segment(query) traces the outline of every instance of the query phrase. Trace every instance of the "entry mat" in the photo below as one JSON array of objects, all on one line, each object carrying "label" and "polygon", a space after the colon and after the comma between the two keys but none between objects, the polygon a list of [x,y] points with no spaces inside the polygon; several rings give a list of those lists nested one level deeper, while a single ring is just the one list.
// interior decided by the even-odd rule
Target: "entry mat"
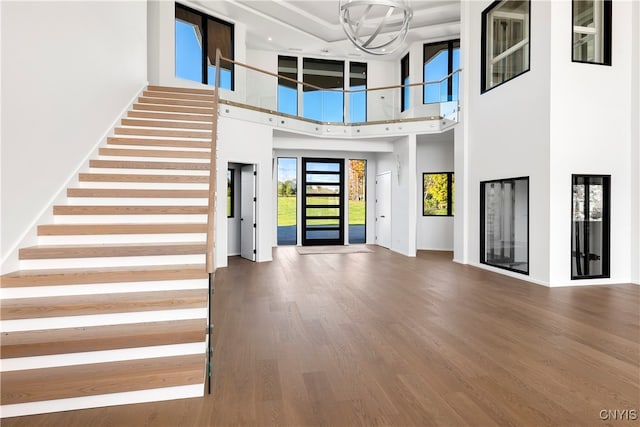
[{"label": "entry mat", "polygon": [[345,245],[343,246],[337,245],[335,246],[297,246],[296,249],[298,253],[302,255],[315,254],[338,254],[361,253],[368,253],[374,251],[363,245]]}]

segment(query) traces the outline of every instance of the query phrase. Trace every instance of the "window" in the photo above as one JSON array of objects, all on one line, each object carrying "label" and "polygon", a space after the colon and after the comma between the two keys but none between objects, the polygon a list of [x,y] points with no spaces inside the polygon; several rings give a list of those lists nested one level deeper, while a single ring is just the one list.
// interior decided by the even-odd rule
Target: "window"
[{"label": "window", "polygon": [[529,274],[529,220],[528,198],[529,192],[529,177],[523,177],[483,182],[480,183],[481,199],[480,238],[481,242],[480,263],[520,273]]},{"label": "window", "polygon": [[297,245],[297,158],[289,158],[277,157],[277,245]]},{"label": "window", "polygon": [[328,122],[344,122],[344,93],[341,91],[344,87],[344,61],[303,58],[303,82],[313,85],[320,89],[313,88],[308,86],[303,86],[303,115],[305,118]]},{"label": "window", "polygon": [[482,14],[482,40],[481,49],[482,66],[481,93],[487,91],[529,70],[530,48],[530,0],[503,0],[492,3]]},{"label": "window", "polygon": [[612,0],[573,0],[572,5],[573,28],[572,41],[572,60],[575,62],[582,62],[607,65],[611,65],[611,41],[612,19]]},{"label": "window", "polygon": [[454,176],[453,172],[444,172],[442,173],[423,173],[423,216],[453,216],[454,185]]},{"label": "window", "polygon": [[609,278],[610,238],[610,176],[594,175],[572,175],[572,218],[571,241],[571,279],[598,278]]},{"label": "window", "polygon": [[349,86],[350,90],[362,90],[359,92],[351,92],[349,102],[349,123],[357,123],[366,122],[367,112],[367,92],[363,90],[367,88],[367,63],[350,62],[349,67]]},{"label": "window", "polygon": [[401,112],[409,109],[410,101],[410,87],[405,85],[407,85],[410,83],[409,74],[409,52],[401,59],[401,80],[400,84],[405,86],[401,88]]},{"label": "window", "polygon": [[[217,19],[185,6],[175,3],[175,68],[176,77],[187,79],[210,85],[215,85],[215,59],[216,49],[220,48],[222,56],[234,60],[233,40],[234,36],[234,25]],[[220,87],[233,91],[233,64],[222,63],[220,73]]]},{"label": "window", "polygon": [[230,218],[234,217],[234,191],[235,179],[234,175],[235,169],[228,169],[227,172],[227,217]]},{"label": "window", "polygon": [[[443,79],[454,71],[460,68],[460,40],[451,40],[442,42],[426,44],[423,47],[423,79],[425,82],[438,81]],[[423,103],[434,103],[458,100],[459,75],[457,74],[443,81],[441,84],[423,85]]]},{"label": "window", "polygon": [[[278,112],[294,115],[298,115],[297,83],[291,81],[284,78],[278,77]],[[294,80],[297,80],[297,73],[298,69],[296,57],[284,56],[278,56],[278,75]]]}]

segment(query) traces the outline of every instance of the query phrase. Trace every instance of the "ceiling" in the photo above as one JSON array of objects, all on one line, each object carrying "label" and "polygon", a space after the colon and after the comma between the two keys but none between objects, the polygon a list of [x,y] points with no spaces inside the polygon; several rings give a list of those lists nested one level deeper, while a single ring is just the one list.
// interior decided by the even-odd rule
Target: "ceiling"
[{"label": "ceiling", "polygon": [[[379,57],[366,54],[355,48],[347,38],[339,22],[339,0],[196,0],[191,2],[215,15],[247,24],[247,48],[274,51],[285,54],[296,55],[302,54],[315,56],[387,59],[397,59],[400,53]],[[413,11],[413,17],[410,23],[406,44],[416,41],[428,42],[459,37],[460,27],[460,0],[409,0],[409,5]]]}]

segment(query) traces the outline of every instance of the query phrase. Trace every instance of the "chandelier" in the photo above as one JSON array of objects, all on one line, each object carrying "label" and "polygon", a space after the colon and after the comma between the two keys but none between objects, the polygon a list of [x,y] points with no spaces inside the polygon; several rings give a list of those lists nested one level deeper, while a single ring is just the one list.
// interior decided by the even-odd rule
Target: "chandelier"
[{"label": "chandelier", "polygon": [[340,22],[349,40],[358,48],[367,53],[375,55],[383,55],[391,53],[398,49],[406,38],[410,21],[413,13],[406,0],[340,0]]}]

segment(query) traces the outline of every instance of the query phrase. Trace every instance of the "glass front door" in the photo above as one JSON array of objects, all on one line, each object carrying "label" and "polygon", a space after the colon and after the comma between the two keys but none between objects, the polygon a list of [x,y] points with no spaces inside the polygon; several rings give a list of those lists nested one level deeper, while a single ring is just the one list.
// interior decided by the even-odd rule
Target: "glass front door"
[{"label": "glass front door", "polygon": [[330,159],[302,158],[302,172],[304,196],[302,200],[302,245],[344,245],[344,159]]}]

